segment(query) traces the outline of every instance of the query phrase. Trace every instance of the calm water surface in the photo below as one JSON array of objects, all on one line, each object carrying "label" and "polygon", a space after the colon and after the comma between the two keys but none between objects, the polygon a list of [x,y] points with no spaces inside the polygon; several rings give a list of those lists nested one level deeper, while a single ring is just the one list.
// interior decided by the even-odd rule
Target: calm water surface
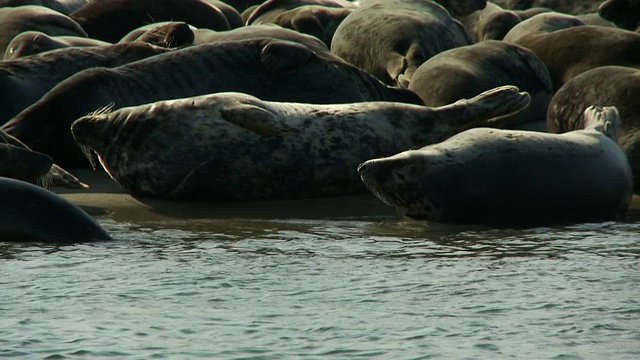
[{"label": "calm water surface", "polygon": [[506,230],[435,226],[403,222],[391,217],[334,220],[254,220],[246,219],[129,223],[103,218],[100,223],[115,236],[115,242],[57,247],[0,243],[0,357],[61,359],[66,358],[186,359],[195,358],[246,359],[427,359],[500,358],[563,359],[640,359],[640,222],[589,224],[568,227]]}]

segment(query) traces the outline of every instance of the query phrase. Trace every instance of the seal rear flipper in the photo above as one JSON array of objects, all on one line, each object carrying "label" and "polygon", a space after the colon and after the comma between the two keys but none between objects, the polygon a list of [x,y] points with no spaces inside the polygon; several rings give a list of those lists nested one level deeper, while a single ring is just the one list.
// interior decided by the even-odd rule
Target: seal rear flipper
[{"label": "seal rear flipper", "polygon": [[220,109],[220,114],[224,120],[250,131],[263,135],[270,136],[284,136],[287,132],[287,127],[279,121],[277,115],[270,111],[261,107],[250,104],[237,103],[224,107]]},{"label": "seal rear flipper", "polygon": [[275,76],[280,76],[291,72],[295,70],[312,59],[315,55],[309,48],[304,45],[290,41],[277,40],[268,42],[263,48],[260,55],[260,59],[263,66]]}]

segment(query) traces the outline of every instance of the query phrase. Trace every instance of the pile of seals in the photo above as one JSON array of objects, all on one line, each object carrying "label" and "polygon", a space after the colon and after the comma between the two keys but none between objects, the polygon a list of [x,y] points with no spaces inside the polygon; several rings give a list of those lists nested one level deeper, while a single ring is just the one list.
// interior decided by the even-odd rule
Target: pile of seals
[{"label": "pile of seals", "polygon": [[[43,170],[54,185],[83,187],[81,182],[62,169],[100,165],[115,181],[132,194],[182,201],[236,201],[333,196],[371,191],[408,217],[427,220],[507,226],[533,226],[542,224],[621,219],[633,193],[633,173],[639,173],[640,110],[634,97],[640,65],[640,44],[638,0],[606,0],[589,14],[561,14],[553,9],[570,3],[519,1],[493,3],[482,0],[294,0],[240,1],[200,0],[0,0],[0,51],[6,58],[0,62],[0,122],[8,151],[0,160],[1,174],[43,185]],[[437,196],[427,189],[436,182]]]}]

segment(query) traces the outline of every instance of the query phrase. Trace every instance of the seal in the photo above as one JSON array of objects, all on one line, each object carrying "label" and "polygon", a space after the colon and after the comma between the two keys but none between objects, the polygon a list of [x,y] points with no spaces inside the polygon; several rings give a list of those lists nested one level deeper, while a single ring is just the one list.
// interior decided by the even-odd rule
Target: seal
[{"label": "seal", "polygon": [[283,27],[295,30],[302,33],[314,36],[321,40],[329,47],[331,46],[331,41],[338,26],[353,10],[353,8],[332,7],[316,5],[303,5],[295,8],[280,12],[276,12],[271,16],[265,16],[254,19],[251,25],[269,23],[273,23]]},{"label": "seal", "polygon": [[491,90],[474,98],[437,108],[391,102],[371,102],[321,105],[262,101],[249,95],[237,93],[220,93],[160,102],[82,117],[72,124],[72,133],[77,142],[88,154],[90,149],[98,154],[100,162],[109,175],[125,189],[137,195],[184,200],[235,201],[319,197],[366,192],[355,171],[355,167],[369,157],[387,155],[424,143],[434,143],[471,126],[503,124],[501,119],[492,119],[520,110],[528,104],[529,96],[511,85]]},{"label": "seal", "polygon": [[623,121],[618,131],[618,136],[617,140],[630,162],[634,176],[634,188],[640,192],[640,102],[640,70],[632,68],[617,66],[603,66],[585,72],[570,80],[557,91],[551,100],[547,115],[547,131],[558,133],[583,129],[585,125],[581,113],[590,105],[606,106],[611,105],[617,108]]},{"label": "seal", "polygon": [[606,0],[599,5],[598,14],[603,18],[613,23],[617,26],[624,29],[633,31],[640,28],[640,0]]},{"label": "seal", "polygon": [[95,67],[114,67],[170,51],[163,48],[142,43],[111,45],[79,48],[75,47],[64,48],[27,57],[22,57],[11,60],[0,61],[0,124],[4,124],[23,110],[40,99],[52,88],[70,76],[83,70]]},{"label": "seal", "polygon": [[530,94],[532,100],[528,107],[514,116],[514,123],[529,123],[538,122],[537,127],[544,127],[547,108],[553,94],[553,89],[549,73],[544,64],[534,53],[524,47],[495,40],[487,40],[472,45],[464,46],[448,50],[435,55],[420,66],[413,75],[409,88],[417,94],[427,106],[442,106],[463,98],[469,98],[495,87],[506,85],[514,85]]},{"label": "seal", "polygon": [[155,23],[141,27],[132,31],[122,38],[119,42],[144,42],[167,48],[176,48],[193,45],[195,37],[193,29],[186,22],[163,22],[161,23]]},{"label": "seal", "polygon": [[47,183],[46,176],[49,172],[53,164],[52,158],[44,154],[32,151],[28,149],[12,145],[3,141],[3,139],[0,134],[0,177],[7,177],[35,183],[42,184]]},{"label": "seal", "polygon": [[66,167],[87,166],[86,161],[74,142],[69,131],[72,122],[82,116],[112,103],[115,108],[137,105],[162,100],[186,97],[226,91],[235,91],[250,94],[265,100],[322,103],[341,103],[371,101],[396,101],[422,104],[419,97],[409,90],[388,87],[370,75],[330,53],[315,53],[303,45],[292,42],[263,38],[252,40],[219,42],[181,49],[113,68],[91,68],[78,73],[57,85],[41,99],[17,115],[3,126],[3,130],[20,139],[32,149],[52,156],[57,164]]},{"label": "seal", "polygon": [[3,241],[22,242],[37,242],[63,244],[94,241],[111,240],[109,234],[96,223],[88,214],[78,207],[52,192],[29,183],[11,178],[0,177],[0,218],[0,237]]},{"label": "seal", "polygon": [[549,70],[555,91],[572,78],[586,71],[597,67],[609,65],[616,65],[632,67],[640,67],[640,34],[621,29],[598,26],[584,25],[555,31],[545,34],[525,36],[514,42],[531,50],[539,57]]},{"label": "seal", "polygon": [[547,34],[551,32],[576,26],[586,25],[581,19],[573,15],[550,12],[542,12],[522,21],[509,30],[502,40],[512,43],[517,43],[521,38],[532,35]]},{"label": "seal", "polygon": [[615,133],[619,124],[619,115],[614,107],[590,107],[585,112],[586,129],[561,134],[481,128],[471,129],[456,135],[441,143],[403,152],[386,158],[371,159],[358,166],[358,172],[366,186],[381,200],[394,207],[402,217],[427,221],[507,227],[524,227],[595,221],[618,220],[624,215],[631,201],[633,186],[630,166],[622,150],[615,141]]},{"label": "seal", "polygon": [[54,10],[63,14],[68,15],[75,11],[81,7],[87,4],[90,0],[0,0],[0,7],[15,7],[27,5],[35,5],[45,7]]},{"label": "seal", "polygon": [[326,8],[349,9],[354,9],[358,7],[354,3],[343,0],[268,0],[255,7],[252,12],[248,16],[245,22],[248,25],[264,23],[274,23],[274,20],[282,14],[296,8],[307,6],[320,6]]},{"label": "seal", "polygon": [[44,33],[37,31],[25,31],[15,36],[7,46],[4,56],[4,60],[33,55],[52,50],[69,47],[78,47],[99,46],[112,45],[109,43],[84,37],[72,36],[50,36]]},{"label": "seal", "polygon": [[515,11],[506,10],[499,6],[488,2],[485,8],[474,12],[458,19],[468,31],[474,41],[477,42],[488,40],[502,40],[507,33],[516,25],[522,21],[520,17]]},{"label": "seal", "polygon": [[199,28],[207,28],[219,31],[229,30],[230,26],[226,17],[220,9],[203,0],[95,0],[90,2],[70,15],[88,34],[92,38],[112,43],[116,43],[131,31],[147,24],[151,21],[156,22],[169,21],[184,22]]},{"label": "seal", "polygon": [[44,32],[49,35],[62,35],[87,37],[87,34],[83,28],[73,20],[67,16],[51,9],[40,6],[30,5],[25,6],[11,7],[0,8],[0,54],[4,54],[8,45],[15,35],[27,30]]},{"label": "seal", "polygon": [[471,44],[472,40],[464,27],[448,13],[446,9],[437,3],[426,0],[415,1],[405,0],[379,0],[366,2],[360,9],[356,9],[343,20],[337,28],[331,43],[331,51],[342,58],[375,76],[386,84],[407,87],[414,72],[422,63],[437,53],[453,48]]}]

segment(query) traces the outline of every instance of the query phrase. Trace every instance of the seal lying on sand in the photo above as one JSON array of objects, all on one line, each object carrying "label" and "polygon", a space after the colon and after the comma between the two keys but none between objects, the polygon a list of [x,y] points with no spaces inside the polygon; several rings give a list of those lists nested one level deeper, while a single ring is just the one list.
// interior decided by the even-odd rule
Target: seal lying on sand
[{"label": "seal lying on sand", "polygon": [[488,91],[472,99],[437,108],[390,102],[373,102],[324,105],[266,102],[246,94],[222,93],[155,103],[87,116],[73,122],[72,132],[78,144],[97,153],[103,167],[122,187],[137,195],[186,200],[254,200],[316,197],[358,193],[366,191],[357,177],[354,167],[368,158],[389,155],[416,145],[440,141],[470,126],[500,124],[500,120],[490,119],[520,110],[528,104],[530,97],[510,85]]},{"label": "seal lying on sand", "polygon": [[396,208],[401,216],[429,221],[500,226],[535,226],[577,222],[615,220],[624,214],[631,200],[633,187],[631,169],[625,155],[615,141],[615,133],[619,125],[619,116],[615,107],[603,108],[590,107],[585,112],[586,129],[558,135],[546,133],[479,128],[469,130],[454,136],[441,143],[403,152],[387,158],[369,160],[357,167],[362,180],[372,192],[384,202]]},{"label": "seal lying on sand", "polygon": [[315,53],[303,45],[287,41],[268,39],[255,39],[240,41],[220,42],[191,47],[149,58],[111,69],[95,68],[83,71],[67,79],[46,94],[42,99],[23,111],[3,126],[3,130],[25,142],[32,149],[52,156],[55,162],[65,167],[86,166],[86,161],[72,139],[69,128],[74,120],[111,103],[115,103],[115,108],[143,104],[155,101],[187,97],[225,91],[236,91],[251,94],[265,100],[322,103],[342,103],[368,101],[393,101],[422,103],[418,96],[409,90],[387,87],[372,76],[329,53]]},{"label": "seal lying on sand", "polygon": [[88,214],[78,207],[52,192],[29,183],[11,178],[0,177],[0,241],[25,242],[70,243],[106,240],[112,239]]}]

